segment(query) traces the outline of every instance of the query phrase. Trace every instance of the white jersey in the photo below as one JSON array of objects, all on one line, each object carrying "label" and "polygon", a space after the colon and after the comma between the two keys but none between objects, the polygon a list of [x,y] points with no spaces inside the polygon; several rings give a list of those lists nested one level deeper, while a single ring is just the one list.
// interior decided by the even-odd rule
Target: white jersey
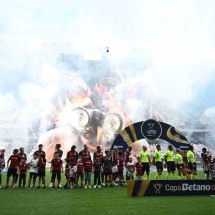
[{"label": "white jersey", "polygon": [[29,161],[30,168],[29,172],[36,173],[38,173],[38,159],[36,159],[32,158],[30,162]]},{"label": "white jersey", "polygon": [[73,166],[70,171],[70,177],[73,177],[74,175],[77,171],[77,166]]},{"label": "white jersey", "polygon": [[127,174],[132,173],[134,173],[135,169],[135,164],[132,162],[128,162],[126,165],[126,172]]}]

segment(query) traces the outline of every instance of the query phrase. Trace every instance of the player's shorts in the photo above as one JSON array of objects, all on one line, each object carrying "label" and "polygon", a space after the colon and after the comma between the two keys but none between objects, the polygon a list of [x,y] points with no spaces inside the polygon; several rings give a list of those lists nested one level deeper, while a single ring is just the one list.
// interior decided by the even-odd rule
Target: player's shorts
[{"label": "player's shorts", "polygon": [[112,174],[112,166],[108,165],[110,166],[104,166],[104,175],[108,175]]},{"label": "player's shorts", "polygon": [[191,171],[195,170],[194,171],[196,172],[197,171],[196,162],[190,163],[192,162],[188,162],[188,165]]},{"label": "player's shorts", "polygon": [[32,178],[36,179],[38,174],[39,173],[31,172],[30,173],[30,178]]},{"label": "player's shorts", "polygon": [[203,164],[203,169],[204,173],[209,174],[210,170],[210,166],[204,163]]},{"label": "player's shorts", "polygon": [[69,178],[70,180],[70,182],[75,182],[75,177],[73,176]]},{"label": "player's shorts", "polygon": [[104,171],[104,175],[111,175],[112,173],[112,171]]},{"label": "player's shorts", "polygon": [[108,175],[112,174],[112,166],[108,165],[110,166],[105,166],[104,169],[104,175]]},{"label": "player's shorts", "polygon": [[149,163],[142,163],[143,167],[143,174],[144,174],[146,170],[146,173],[149,173],[150,172],[150,168]]},{"label": "player's shorts", "polygon": [[84,176],[82,172],[77,172],[77,177],[83,177]]},{"label": "player's shorts", "polygon": [[142,177],[143,175],[143,173],[141,172],[139,172],[137,173],[136,174],[137,177]]},{"label": "player's shorts", "polygon": [[53,170],[51,179],[54,180],[55,180],[56,176],[58,180],[61,180],[61,171],[54,172]]},{"label": "player's shorts", "polygon": [[177,162],[176,166],[178,170],[186,168],[184,167],[186,166],[182,163],[178,164]]},{"label": "player's shorts", "polygon": [[38,174],[37,174],[39,178],[44,177],[45,177],[45,171],[38,171]]},{"label": "player's shorts", "polygon": [[22,178],[26,178],[26,174],[20,174],[19,177]]},{"label": "player's shorts", "polygon": [[10,177],[12,175],[14,177],[18,176],[17,175],[17,168],[9,168],[7,173],[7,177]]},{"label": "player's shorts", "polygon": [[156,162],[156,167],[158,172],[162,172],[163,170],[163,166],[162,162],[158,162],[160,161]]},{"label": "player's shorts", "polygon": [[117,176],[121,179],[123,179],[123,171],[118,171],[117,174]]},{"label": "player's shorts", "polygon": [[176,167],[175,169],[175,165],[174,161],[167,161],[167,171],[171,172],[170,171],[172,172],[175,171]]},{"label": "player's shorts", "polygon": [[214,180],[215,180],[215,172],[213,168],[211,171],[211,179]]}]

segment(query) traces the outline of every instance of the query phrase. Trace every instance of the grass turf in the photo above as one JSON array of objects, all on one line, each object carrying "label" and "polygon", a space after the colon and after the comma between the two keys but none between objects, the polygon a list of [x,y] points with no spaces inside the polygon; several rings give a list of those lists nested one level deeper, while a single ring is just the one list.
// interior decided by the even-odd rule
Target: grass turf
[{"label": "grass turf", "polygon": [[[119,187],[95,189],[73,189],[67,190],[63,189],[54,189],[48,188],[44,190],[30,189],[0,189],[0,215],[23,214],[27,214],[31,215],[38,214],[53,214],[51,215],[68,214],[100,214],[104,215],[112,214],[122,215],[151,214],[149,215],[158,214],[160,215],[165,214],[193,214],[197,215],[202,214],[206,214],[210,215],[215,213],[215,197],[209,196],[199,196],[167,197],[149,197],[131,198],[127,197],[126,185],[120,189]],[[50,174],[47,172],[46,180],[48,185],[50,181]],[[204,178],[202,171],[199,171],[199,175],[198,178]],[[154,171],[151,174],[151,179],[154,179]],[[66,181],[63,176],[62,184]],[[5,180],[5,175],[3,175],[3,183]],[[165,171],[162,178],[165,179]]]}]

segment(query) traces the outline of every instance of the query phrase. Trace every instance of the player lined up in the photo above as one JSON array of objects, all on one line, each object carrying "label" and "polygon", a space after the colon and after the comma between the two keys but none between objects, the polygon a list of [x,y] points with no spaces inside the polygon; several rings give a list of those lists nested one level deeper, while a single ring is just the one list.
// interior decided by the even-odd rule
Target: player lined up
[{"label": "player lined up", "polygon": [[[94,188],[98,187],[99,189],[102,185],[106,186],[109,181],[111,186],[116,185],[115,181],[118,176],[121,184],[123,177],[124,159],[121,152],[118,157],[118,154],[112,151],[111,155],[109,151],[105,151],[105,157],[99,145],[96,151],[93,156],[93,161],[92,161],[88,147],[84,144],[84,149],[78,153],[79,152],[75,152],[76,146],[72,146],[70,151],[67,154],[66,159],[65,174],[67,181],[65,188],[71,187],[78,186],[80,180],[81,187],[91,188],[91,173],[94,172]],[[10,187],[9,186],[9,182],[12,175],[12,187],[16,187],[17,181],[19,181],[18,185],[24,187],[35,188],[37,176],[39,178],[38,183],[38,189],[42,187],[45,188],[46,158],[46,154],[42,149],[43,147],[40,143],[38,151],[34,152],[33,157],[28,163],[26,163],[27,157],[25,153],[23,148],[20,148],[20,153],[18,149],[13,150],[13,155],[11,155],[7,162],[7,171],[6,188]],[[60,149],[60,144],[57,144],[53,159],[52,158],[50,172],[52,174],[50,187],[55,187],[55,181],[57,178],[57,187],[61,187],[61,173],[63,173],[63,161],[61,158],[63,153]],[[4,150],[2,150],[0,158],[1,163],[0,164],[1,170],[5,167],[4,154]],[[27,171],[29,171],[29,175],[28,186],[26,184],[26,179]],[[117,166],[117,172],[112,173],[113,166]],[[125,152],[126,161],[128,159],[128,152],[130,149]]]},{"label": "player lined up", "polygon": [[[79,153],[75,150],[76,146],[73,145],[67,155],[65,161],[66,161],[65,170],[66,183],[64,187],[65,189],[76,187],[80,184],[80,187],[91,188],[91,174],[94,173],[94,182],[92,186],[100,188],[101,185],[108,186],[108,181],[112,187],[116,185],[122,186],[122,182],[124,181],[123,175],[124,167],[126,170],[126,180],[141,180],[145,173],[148,180],[149,178],[151,164],[154,163],[157,169],[157,173],[155,179],[160,180],[163,170],[163,159],[167,166],[167,170],[166,179],[174,179],[176,167],[178,172],[178,179],[185,179],[188,168],[190,172],[190,179],[194,179],[197,173],[195,156],[192,144],[187,154],[187,163],[185,163],[181,154],[181,150],[177,149],[175,155],[171,144],[163,157],[161,150],[160,144],[156,146],[156,150],[153,155],[149,153],[146,146],[144,146],[138,157],[134,155],[138,160],[134,164],[131,154],[132,147],[129,147],[124,154],[116,149],[117,150],[106,150],[104,156],[100,146],[97,146],[97,150],[93,155],[93,160],[92,160],[86,144],[83,149]],[[40,144],[38,150],[33,154],[33,158],[26,164],[27,157],[23,148],[13,150],[13,155],[11,155],[7,162],[8,172],[7,170],[6,187],[8,189],[10,177],[12,176],[12,187],[16,187],[17,181],[19,187],[26,187],[26,175],[28,170],[29,172],[28,188],[29,187],[35,188],[37,176],[38,178],[38,189],[45,188],[46,180],[45,182],[46,166],[46,153],[42,150],[43,146]],[[62,158],[63,152],[60,148],[60,144],[57,144],[51,164],[50,173],[52,174],[50,187],[55,187],[55,182],[57,178],[57,187],[61,187],[61,175],[63,172],[63,162]],[[202,154],[203,164],[203,168],[206,175],[206,179],[208,179],[211,172],[212,179],[215,179],[214,165],[211,161],[211,156],[204,147]],[[4,169],[5,165],[4,156],[5,151],[1,149],[0,158],[0,172]],[[0,188],[2,181],[0,173]],[[119,184],[115,184],[118,177]],[[134,177],[136,172],[136,178]]]},{"label": "player lined up", "polygon": [[[176,150],[176,155],[174,155],[174,153],[172,145],[168,145],[168,149],[164,155],[162,155],[160,145],[157,145],[154,153],[152,157],[153,157],[153,159],[151,163],[151,156],[149,152],[147,151],[147,147],[143,145],[143,150],[140,154],[140,160],[143,166],[142,168],[143,170],[143,176],[146,171],[147,179],[149,179],[149,177],[150,167],[152,162],[154,163],[157,169],[157,173],[155,177],[156,181],[160,179],[163,171],[163,162],[164,160],[167,167],[167,172],[166,177],[167,181],[172,175],[171,179],[175,180],[175,171],[177,167],[178,173],[178,179],[184,179],[186,178],[186,173],[185,164],[183,160],[183,158],[181,154],[181,150],[179,149]],[[193,152],[193,148],[194,147],[190,146],[190,150],[187,153],[188,163],[192,172],[192,178],[195,178],[193,177],[196,173],[196,166],[195,157]],[[183,174],[183,178],[182,177]]]}]

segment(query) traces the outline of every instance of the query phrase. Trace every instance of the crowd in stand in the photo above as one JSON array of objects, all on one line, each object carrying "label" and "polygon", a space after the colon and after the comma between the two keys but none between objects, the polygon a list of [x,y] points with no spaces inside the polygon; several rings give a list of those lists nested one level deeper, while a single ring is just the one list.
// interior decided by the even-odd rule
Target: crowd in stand
[{"label": "crowd in stand", "polygon": [[[186,156],[186,162],[182,155],[181,150],[177,149],[175,154],[172,145],[169,145],[167,149],[163,150],[160,145],[155,145],[153,151],[149,151],[145,145],[139,155],[131,156],[132,147],[128,147],[126,151],[122,152],[117,149],[111,150],[107,150],[103,153],[100,146],[97,146],[97,150],[91,155],[86,144],[80,152],[76,152],[76,145],[72,146],[70,151],[68,151],[65,160],[62,159],[63,152],[60,148],[61,144],[57,144],[53,155],[53,159],[50,161],[51,165],[50,171],[51,179],[49,187],[56,188],[62,187],[61,182],[61,174],[65,172],[66,182],[63,188],[67,189],[76,187],[87,188],[91,188],[91,176],[94,172],[94,179],[93,188],[101,188],[101,186],[123,186],[124,178],[124,171],[126,174],[126,180],[142,180],[145,173],[148,180],[150,176],[150,168],[153,163],[157,167],[157,173],[154,179],[158,180],[161,178],[164,163],[166,164],[167,170],[166,179],[175,179],[175,172],[177,169],[177,179],[195,179],[197,174],[195,150],[191,144]],[[32,158],[27,161],[27,156],[22,146],[19,150],[14,148],[12,156],[5,163],[5,150],[0,150],[0,189],[2,180],[1,174],[6,167],[7,172],[6,183],[6,188],[9,188],[9,183],[12,175],[12,180],[11,187],[28,188],[46,188],[46,164],[47,164],[45,151],[43,151],[43,145],[40,144],[37,151],[35,151]],[[215,163],[210,153],[203,146],[201,154],[205,179],[215,179]],[[26,181],[27,172],[29,172],[29,176],[28,181]],[[133,163],[133,157],[138,161]],[[37,177],[38,179],[37,186],[36,183]]]}]

